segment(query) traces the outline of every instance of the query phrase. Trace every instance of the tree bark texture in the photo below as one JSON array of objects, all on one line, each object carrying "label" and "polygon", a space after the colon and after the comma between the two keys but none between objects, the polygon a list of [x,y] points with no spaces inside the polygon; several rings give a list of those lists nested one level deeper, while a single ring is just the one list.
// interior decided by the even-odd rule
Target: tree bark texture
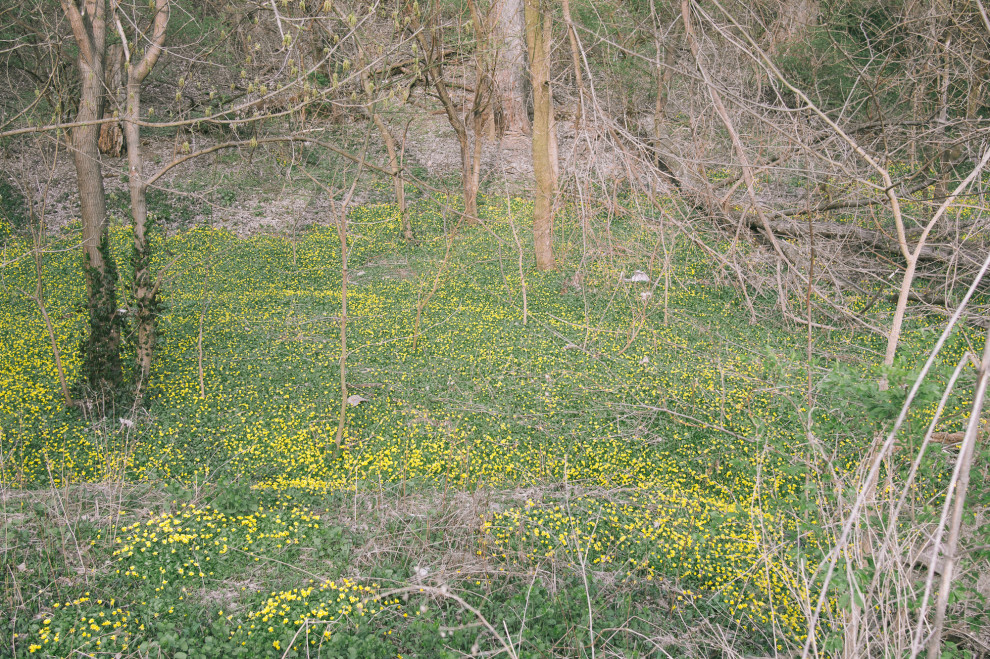
[{"label": "tree bark texture", "polygon": [[[105,113],[117,112],[122,106],[121,92],[125,90],[125,61],[123,48],[121,44],[113,44],[108,48],[105,63],[105,89],[109,96]],[[111,122],[100,125],[98,144],[101,153],[115,158],[123,155],[124,143],[122,128],[120,122]]]},{"label": "tree bark texture", "polygon": [[495,112],[497,136],[501,137],[508,133],[529,134],[531,129],[527,108],[527,90],[525,70],[526,60],[526,43],[523,37],[525,31],[524,0],[499,0],[493,9],[497,14],[496,26],[497,30],[495,41],[499,49],[495,79],[498,100]]},{"label": "tree bark texture", "polygon": [[[113,389],[120,384],[122,377],[119,354],[120,336],[118,324],[116,286],[117,275],[115,265],[110,255],[106,221],[106,200],[98,142],[100,126],[95,124],[74,127],[71,132],[71,143],[79,193],[82,222],[82,237],[88,298],[89,334],[83,345],[84,358],[83,371],[90,386],[97,390]],[[79,53],[78,64],[81,86],[77,122],[94,122],[103,118],[105,102],[104,67],[106,52],[106,37],[105,2],[101,0],[88,0],[80,7],[71,0],[62,0],[62,8],[69,21]]]},{"label": "tree bark texture", "polygon": [[481,44],[491,44],[492,24],[492,14],[482,17],[481,13],[473,0],[468,0],[472,20],[478,44],[475,54],[475,66],[476,80],[471,111],[473,123],[472,130],[474,139],[473,144],[470,180],[474,189],[473,193],[476,199],[480,185],[480,176],[483,151],[484,130],[489,112],[492,106],[493,94],[494,59],[490,50]]},{"label": "tree bark texture", "polygon": [[135,313],[137,376],[134,396],[139,402],[150,374],[157,331],[157,285],[153,280],[151,269],[151,250],[148,233],[147,185],[144,178],[139,125],[142,84],[155,65],[162,51],[169,15],[169,0],[156,0],[155,12],[150,33],[150,44],[133,44],[143,46],[145,53],[139,62],[128,61],[127,66],[128,71],[126,105],[123,127],[127,144],[129,187],[134,238],[132,260],[134,270],[133,293]]},{"label": "tree bark texture", "polygon": [[552,248],[552,214],[556,183],[552,156],[556,151],[551,149],[552,133],[552,101],[550,94],[549,65],[547,51],[549,32],[549,22],[544,20],[539,0],[525,0],[525,19],[527,44],[529,53],[534,106],[534,118],[532,132],[532,150],[536,191],[533,226],[535,256],[539,270],[550,270],[555,266]]}]

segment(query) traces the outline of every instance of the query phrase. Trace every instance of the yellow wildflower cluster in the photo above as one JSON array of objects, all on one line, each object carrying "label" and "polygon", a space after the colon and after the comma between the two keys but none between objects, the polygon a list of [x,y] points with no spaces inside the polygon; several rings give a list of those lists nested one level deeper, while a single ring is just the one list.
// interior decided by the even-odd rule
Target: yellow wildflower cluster
[{"label": "yellow wildflower cluster", "polygon": [[144,625],[134,619],[130,611],[118,605],[116,600],[91,599],[88,592],[83,596],[69,601],[53,603],[36,634],[35,641],[29,645],[29,654],[43,649],[47,655],[56,656],[78,652],[87,654],[118,653],[126,651],[132,644],[132,639],[144,629]]},{"label": "yellow wildflower cluster", "polygon": [[[689,495],[652,488],[638,490],[616,502],[583,496],[563,504],[540,506],[533,502],[498,513],[484,523],[488,551],[512,563],[530,563],[552,558],[589,566],[590,570],[618,571],[628,579],[674,579],[688,598],[714,592],[740,624],[765,626],[771,623],[795,637],[802,635],[806,625],[795,597],[806,595],[798,580],[794,566],[767,559],[759,530],[762,522],[771,523],[770,515],[698,491]],[[764,562],[765,569],[753,569]]]},{"label": "yellow wildflower cluster", "polygon": [[[201,228],[168,237],[175,280],[163,290],[162,326],[147,417],[120,423],[110,405],[81,414],[60,410],[60,392],[46,327],[33,301],[12,294],[0,313],[0,486],[17,487],[99,481],[215,483],[218,474],[251,482],[259,503],[404,482],[455,489],[524,487],[564,481],[598,494],[507,509],[487,520],[481,549],[506,561],[575,560],[580,551],[594,566],[640,580],[674,579],[688,598],[715,598],[741,625],[772,625],[799,638],[806,595],[796,578],[794,562],[770,551],[800,538],[812,550],[830,543],[818,531],[799,530],[789,515],[810,480],[802,414],[780,392],[805,391],[806,374],[789,355],[800,347],[791,332],[742,325],[739,296],[712,283],[710,263],[692,247],[679,247],[668,272],[661,260],[637,264],[657,284],[649,298],[622,282],[623,264],[614,259],[590,259],[579,284],[561,284],[561,273],[514,273],[488,229],[510,246],[509,214],[523,227],[529,204],[503,201],[482,206],[487,231],[460,231],[448,263],[442,213],[433,208],[416,215],[419,246],[402,243],[396,208],[370,205],[352,210],[347,386],[369,399],[347,411],[342,451],[334,451],[334,434],[341,405],[339,364],[340,254],[334,227],[317,228],[293,237],[258,235],[241,241],[228,232]],[[160,592],[180,584],[206,586],[222,579],[218,564],[241,566],[298,551],[320,526],[313,511],[293,504],[232,516],[214,508],[188,505],[121,529],[114,557],[126,584]],[[235,633],[260,654],[291,645],[282,632],[309,620],[355,620],[379,611],[371,593],[350,582],[330,582],[274,593]],[[79,380],[81,368],[77,347],[86,323],[77,307],[86,290],[73,236],[47,255],[44,266],[48,311],[69,381]],[[126,642],[130,613],[112,605],[83,627],[63,616],[32,640],[38,648],[71,637],[78,647]],[[13,246],[4,275],[9,290],[33,290],[34,268],[26,242]],[[856,470],[870,436],[836,441],[838,475]],[[836,331],[818,336],[820,350],[876,345],[873,337]],[[906,351],[932,343],[928,320],[904,328]],[[123,272],[129,234],[113,230],[113,251]],[[962,355],[972,336],[962,333],[943,353],[949,364]],[[642,246],[656,242],[655,226],[628,230]],[[581,234],[562,211],[559,234]],[[528,325],[522,325],[522,278],[526,278]],[[911,417],[920,424],[934,412],[931,406]],[[674,320],[667,322],[659,300],[665,296]],[[830,411],[816,414],[818,424],[830,423]],[[659,286],[671,274],[669,297]]]},{"label": "yellow wildflower cluster", "polygon": [[176,512],[162,514],[121,529],[121,536],[115,539],[119,546],[113,553],[121,567],[116,573],[145,580],[151,577],[160,581],[160,590],[175,580],[214,581],[216,567],[221,558],[229,565],[227,554],[234,553],[234,562],[245,562],[290,549],[310,537],[319,527],[318,517],[304,508],[296,507],[285,510],[273,510],[262,507],[255,513],[244,515],[226,515],[212,508],[184,504]]},{"label": "yellow wildflower cluster", "polygon": [[349,625],[353,627],[362,625],[388,608],[401,608],[398,599],[381,601],[377,596],[378,584],[363,585],[346,578],[336,581],[326,580],[317,584],[312,579],[306,587],[271,593],[260,608],[249,612],[230,634],[230,638],[241,646],[264,651],[271,647],[296,649],[300,646],[320,646],[332,638],[334,630]]}]

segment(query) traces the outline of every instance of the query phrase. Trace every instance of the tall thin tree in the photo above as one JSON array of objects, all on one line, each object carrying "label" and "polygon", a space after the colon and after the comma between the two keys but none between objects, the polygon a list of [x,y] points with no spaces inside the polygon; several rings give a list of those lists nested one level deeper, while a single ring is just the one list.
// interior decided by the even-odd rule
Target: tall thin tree
[{"label": "tall thin tree", "polygon": [[552,270],[555,265],[552,246],[552,224],[553,204],[556,191],[556,180],[553,156],[556,150],[552,148],[552,100],[550,92],[550,71],[548,51],[550,32],[549,14],[544,15],[540,0],[526,0],[525,7],[526,37],[529,55],[534,107],[532,138],[532,151],[536,191],[533,222],[534,248],[538,270]]},{"label": "tall thin tree", "polygon": [[78,51],[77,61],[80,85],[78,110],[71,133],[71,149],[77,176],[88,301],[89,333],[83,344],[84,361],[83,370],[90,386],[98,390],[114,389],[121,383],[122,375],[119,352],[120,340],[116,287],[117,274],[115,265],[109,253],[109,241],[106,219],[106,197],[98,141],[105,104],[104,68],[107,48],[106,2],[102,0],[62,0],[61,5],[70,25]]},{"label": "tall thin tree", "polygon": [[[130,48],[118,16],[114,16],[124,47],[127,72],[126,107],[122,124],[127,147],[129,186],[133,227],[133,258],[134,275],[133,288],[137,341],[137,368],[135,392],[136,400],[140,401],[150,374],[156,333],[157,301],[158,284],[152,281],[147,198],[147,185],[144,179],[139,127],[142,85],[162,54],[170,12],[170,0],[156,0],[150,29],[137,32]],[[137,60],[133,57],[141,50],[144,54]]]}]

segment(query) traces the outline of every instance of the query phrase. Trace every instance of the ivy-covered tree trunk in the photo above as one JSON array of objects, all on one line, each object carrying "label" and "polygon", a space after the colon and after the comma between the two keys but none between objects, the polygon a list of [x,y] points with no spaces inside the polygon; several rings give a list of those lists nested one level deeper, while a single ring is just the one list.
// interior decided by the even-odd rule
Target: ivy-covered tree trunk
[{"label": "ivy-covered tree trunk", "polygon": [[150,375],[157,333],[158,285],[153,280],[151,269],[152,250],[150,245],[147,200],[147,185],[144,177],[139,128],[141,92],[143,82],[154,66],[161,53],[169,17],[169,0],[157,0],[151,28],[150,36],[131,46],[131,53],[139,48],[144,49],[144,55],[139,62],[132,62],[128,56],[128,74],[126,108],[123,124],[128,156],[129,187],[134,239],[132,261],[134,272],[133,290],[136,343],[136,368],[135,399],[140,402]]},{"label": "ivy-covered tree trunk", "polygon": [[[118,314],[116,287],[118,275],[115,262],[110,251],[108,232],[103,228],[99,235],[97,250],[86,249],[84,257],[88,297],[87,306],[89,325],[89,335],[82,341],[83,363],[83,372],[87,384],[96,392],[109,393],[119,388],[123,380],[120,356],[120,318]],[[95,251],[97,258],[92,257]]]},{"label": "ivy-covered tree trunk", "polygon": [[101,0],[86,0],[81,7],[71,0],[63,0],[62,7],[69,21],[79,53],[78,66],[81,86],[78,112],[75,121],[88,124],[74,127],[71,132],[71,144],[79,194],[86,281],[88,298],[89,334],[82,344],[84,376],[91,387],[98,391],[112,390],[120,385],[122,376],[119,352],[120,342],[116,289],[117,273],[109,249],[106,220],[106,201],[98,143],[100,127],[96,122],[103,118],[105,102],[104,67],[106,52],[106,37],[105,2]]}]

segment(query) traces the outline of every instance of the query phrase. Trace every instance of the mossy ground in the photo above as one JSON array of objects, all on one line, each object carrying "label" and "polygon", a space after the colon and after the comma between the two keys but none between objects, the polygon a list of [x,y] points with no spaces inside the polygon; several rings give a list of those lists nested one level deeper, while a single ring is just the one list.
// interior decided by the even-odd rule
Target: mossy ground
[{"label": "mossy ground", "polygon": [[[806,330],[778,322],[767,297],[767,322],[754,325],[735,290],[722,285],[706,256],[680,243],[670,263],[667,321],[664,317],[665,271],[656,228],[612,221],[588,234],[565,211],[556,226],[562,271],[538,274],[525,256],[529,317],[524,325],[517,250],[508,217],[525,236],[531,208],[523,201],[491,198],[481,206],[486,225],[460,227],[445,265],[446,237],[457,217],[438,202],[419,202],[412,215],[420,243],[405,244],[394,207],[374,204],[352,210],[348,334],[348,386],[369,400],[349,409],[342,452],[333,447],[339,405],[340,252],[334,227],[313,227],[297,236],[259,235],[243,240],[218,228],[194,228],[157,241],[157,268],[166,267],[153,395],[137,415],[107,400],[80,411],[63,411],[50,346],[38,308],[17,289],[33,289],[33,262],[16,239],[7,246],[0,313],[0,480],[3,486],[4,564],[5,651],[18,655],[223,656],[434,657],[501,648],[472,615],[443,597],[389,592],[419,582],[459,593],[513,639],[520,656],[590,656],[590,644],[632,657],[688,654],[712,623],[732,634],[737,645],[765,653],[803,639],[807,598],[816,592],[803,571],[832,541],[822,519],[829,497],[806,433],[807,368],[815,368],[815,430],[841,474],[852,473],[899,393],[856,399],[875,375],[883,338],[851,331],[815,331],[814,362],[804,361]],[[70,381],[79,379],[84,287],[76,235],[54,240],[45,257],[46,298]],[[905,373],[931,345],[941,317],[910,324],[901,353]],[[935,454],[927,466],[917,500],[935,497],[947,474],[944,455]],[[950,365],[980,339],[967,329],[954,336],[941,362]],[[111,236],[121,273],[126,273],[128,232],[118,228]],[[633,269],[649,273],[651,285],[623,283]],[[933,409],[927,404],[911,416],[916,428]],[[880,304],[869,311],[878,324],[889,311]],[[574,268],[585,249],[589,257],[579,279]],[[416,307],[428,298],[417,329]]]}]

